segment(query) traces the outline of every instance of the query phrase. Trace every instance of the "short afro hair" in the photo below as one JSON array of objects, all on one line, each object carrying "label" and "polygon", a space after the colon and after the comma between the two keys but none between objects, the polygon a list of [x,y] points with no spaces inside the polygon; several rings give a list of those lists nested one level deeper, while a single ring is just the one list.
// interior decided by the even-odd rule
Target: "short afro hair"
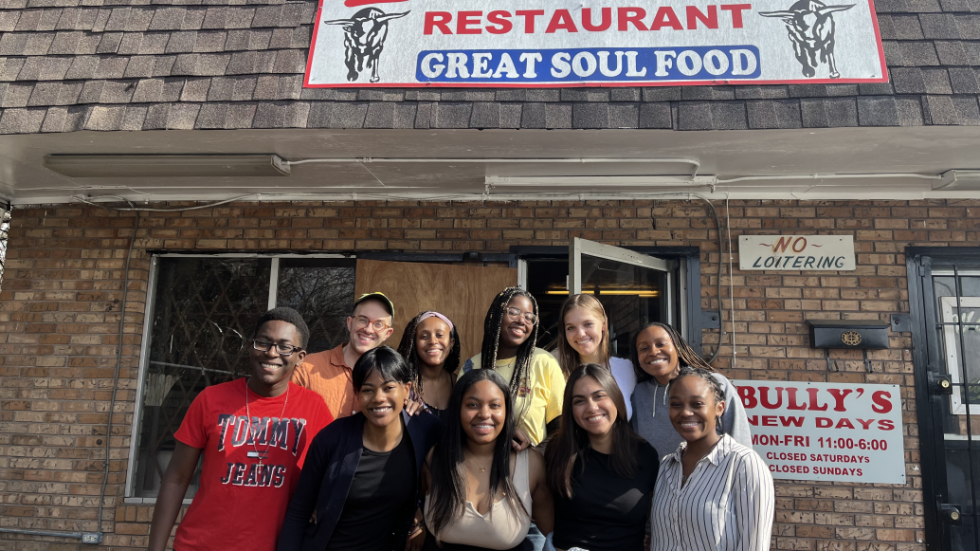
[{"label": "short afro hair", "polygon": [[287,307],[278,307],[269,310],[259,317],[253,332],[253,337],[257,334],[262,326],[266,323],[272,321],[281,321],[289,323],[295,326],[300,335],[301,341],[300,346],[305,349],[310,337],[310,332],[306,323],[300,314],[295,309]]}]

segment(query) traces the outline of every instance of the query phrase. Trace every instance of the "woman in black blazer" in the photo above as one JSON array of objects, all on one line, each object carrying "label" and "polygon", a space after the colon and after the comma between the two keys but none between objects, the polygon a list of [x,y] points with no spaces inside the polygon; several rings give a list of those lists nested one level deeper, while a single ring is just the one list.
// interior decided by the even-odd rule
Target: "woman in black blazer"
[{"label": "woman in black blazer", "polygon": [[363,354],[352,371],[352,382],[361,404],[361,412],[335,421],[316,436],[310,446],[297,488],[287,510],[277,547],[278,551],[333,551],[343,549],[357,549],[361,551],[399,551],[419,548],[424,538],[421,528],[412,521],[418,511],[418,479],[428,451],[437,440],[442,425],[434,416],[422,415],[411,417],[401,411],[410,395],[412,376],[403,358],[389,347],[383,346]]}]

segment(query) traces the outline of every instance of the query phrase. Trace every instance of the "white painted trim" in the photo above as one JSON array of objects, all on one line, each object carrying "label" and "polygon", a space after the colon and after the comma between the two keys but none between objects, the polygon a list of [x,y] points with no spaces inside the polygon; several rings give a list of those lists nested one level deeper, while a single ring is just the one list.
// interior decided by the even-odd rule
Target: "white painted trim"
[{"label": "white painted trim", "polygon": [[679,315],[679,325],[674,325],[675,328],[679,326],[681,335],[684,339],[689,340],[688,321],[689,313],[687,307],[687,295],[688,291],[687,284],[687,274],[688,268],[686,259],[680,259],[678,262],[678,282],[679,280],[677,295],[678,293]]},{"label": "white painted trim", "polygon": [[280,259],[278,256],[271,259],[270,276],[270,284],[267,305],[267,309],[270,310],[276,307],[278,285],[279,281],[279,263]]},{"label": "white painted trim", "polygon": [[[580,264],[582,255],[606,259],[622,263],[667,273],[671,273],[672,269],[669,261],[636,252],[623,248],[595,242],[575,237],[571,246],[570,255]],[[574,294],[581,293],[581,273],[576,273],[579,280]],[[573,284],[576,282],[573,277]]]},{"label": "white painted trim", "polygon": [[518,258],[517,263],[517,280],[518,278],[517,286],[522,289],[527,290],[528,274],[527,261],[524,259]]},{"label": "white painted trim", "polygon": [[[756,200],[888,200],[963,199],[980,199],[980,190],[932,190],[930,185],[894,186],[841,184],[817,185],[715,186],[716,192],[708,186],[673,190],[652,186],[650,191],[594,192],[558,191],[518,193],[510,191],[502,193],[491,192],[449,193],[442,191],[389,188],[385,193],[367,191],[361,188],[357,191],[341,189],[316,193],[257,193],[250,199],[237,199],[241,202],[266,202],[321,201],[327,203],[362,200],[475,201],[487,201],[595,200],[690,199],[692,193],[698,193],[710,199]],[[228,194],[183,189],[165,193],[139,191],[139,203],[171,201],[211,201],[228,199]],[[12,206],[48,205],[72,203],[70,194],[60,195],[29,195],[11,199]]]},{"label": "white painted trim", "polygon": [[[124,504],[131,505],[155,505],[157,498],[148,498],[126,497],[124,500]],[[182,505],[186,506],[191,504],[192,499],[186,499],[186,498],[182,500]]]},{"label": "white painted trim", "polygon": [[143,403],[145,391],[145,381],[148,370],[150,350],[148,345],[153,322],[156,289],[155,287],[159,267],[158,256],[152,255],[150,261],[150,266],[147,287],[145,311],[143,326],[136,392],[130,441],[130,447],[124,493],[127,499],[135,493],[134,489],[136,468],[136,459],[139,442],[141,419],[143,411]]},{"label": "white painted trim", "polygon": [[[959,348],[959,336],[956,330],[958,326],[950,325],[943,325],[943,347],[945,355],[947,372],[953,384],[970,384],[969,380],[963,382],[962,375],[963,368]],[[980,297],[953,297],[947,296],[940,299],[941,307],[941,322],[944,324],[956,322],[954,310],[958,308],[980,308]],[[950,412],[955,415],[968,415],[968,405],[962,401],[960,393],[963,389],[955,389],[950,396]],[[980,404],[969,404],[969,410],[972,410],[971,416],[980,415]],[[960,321],[960,325],[977,326],[977,321],[964,322]]]},{"label": "white painted trim", "polygon": [[980,276],[980,270],[959,270],[957,273],[952,270],[944,270],[940,269],[938,270],[932,270],[932,277],[953,277],[958,274],[960,276],[973,277]]}]

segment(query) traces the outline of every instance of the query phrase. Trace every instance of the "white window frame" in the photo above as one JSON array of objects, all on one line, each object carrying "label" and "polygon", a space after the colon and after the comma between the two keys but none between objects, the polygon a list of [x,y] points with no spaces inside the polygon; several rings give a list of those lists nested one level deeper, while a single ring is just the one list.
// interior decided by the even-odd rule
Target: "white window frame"
[{"label": "white window frame", "polygon": [[[980,327],[980,318],[956,325],[946,325],[956,323],[956,307],[975,308],[980,308],[980,297],[950,297],[940,297],[941,309],[941,318],[943,333],[943,346],[946,359],[947,372],[954,386],[958,384],[969,384],[969,381],[962,381],[962,368],[958,348],[959,335],[956,328],[969,326]],[[951,413],[957,415],[967,415],[967,406],[961,398],[961,392],[953,392],[950,396],[950,405]],[[980,404],[974,404],[972,416],[980,415]]]}]

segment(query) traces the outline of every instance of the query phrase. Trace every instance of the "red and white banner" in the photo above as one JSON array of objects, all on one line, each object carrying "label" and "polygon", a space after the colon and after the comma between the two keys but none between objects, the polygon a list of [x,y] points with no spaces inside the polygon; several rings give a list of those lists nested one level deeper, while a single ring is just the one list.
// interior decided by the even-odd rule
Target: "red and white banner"
[{"label": "red and white banner", "polygon": [[896,385],[872,385],[742,380],[734,381],[751,425],[753,446],[766,462],[774,478],[798,480],[828,480],[849,482],[905,484],[906,480],[900,387]]},{"label": "red and white banner", "polygon": [[320,0],[304,85],[311,87],[490,87],[641,86],[711,84],[843,83],[888,81],[873,0],[663,0],[653,3],[630,0],[557,0],[541,5],[522,0]]}]

